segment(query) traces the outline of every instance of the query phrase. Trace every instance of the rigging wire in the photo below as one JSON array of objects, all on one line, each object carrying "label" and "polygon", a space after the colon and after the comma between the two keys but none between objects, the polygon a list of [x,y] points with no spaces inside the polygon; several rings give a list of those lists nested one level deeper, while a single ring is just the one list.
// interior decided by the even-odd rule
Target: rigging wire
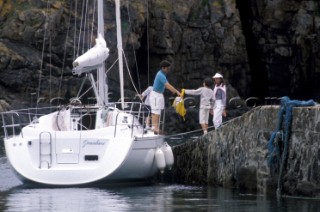
[{"label": "rigging wire", "polygon": [[83,28],[84,33],[83,31],[84,34],[82,38],[83,39],[82,48],[83,54],[85,50],[86,37],[88,36],[87,34],[89,33],[85,33],[88,31],[86,29],[87,25],[88,9],[88,0],[84,1],[86,2],[85,4],[84,17],[83,15],[84,19]]},{"label": "rigging wire", "polygon": [[74,32],[74,42],[73,40],[74,46],[73,44],[74,49],[73,56],[73,60],[75,60],[76,56],[78,53],[76,55],[76,44],[75,46],[76,42],[76,36],[77,32],[76,34],[77,24],[77,14],[78,4],[78,0],[76,0],[75,3],[75,12],[74,27],[75,25]]},{"label": "rigging wire", "polygon": [[[68,23],[67,28],[67,32],[64,45],[64,53],[62,63],[61,73],[60,78],[58,90],[58,97],[61,97],[62,82],[64,73],[66,57],[67,49],[67,42],[69,37],[69,33],[71,24],[71,12],[73,8],[72,7],[73,4],[70,4],[70,9]],[[59,100],[60,102],[60,99]]]},{"label": "rigging wire", "polygon": [[87,81],[88,76],[86,73],[86,77],[83,79],[77,95],[77,99],[81,99],[82,95],[83,97],[88,91],[89,93],[89,91],[93,86],[92,84],[90,88],[89,88],[80,96],[81,91],[83,88],[85,84],[86,79]]},{"label": "rigging wire", "polygon": [[[84,46],[86,42],[84,41],[88,40],[88,46],[90,49],[93,43],[94,39],[91,39],[95,36],[93,36],[94,32],[94,22],[95,18],[96,4],[97,0],[95,0],[93,6],[92,20],[90,23],[90,13],[88,12],[89,8],[90,1],[86,0],[84,0],[82,6],[81,15],[80,30],[77,46],[77,54],[75,55],[79,55],[81,42],[82,39],[82,53],[84,53],[85,46],[84,48]],[[85,93],[80,96],[82,96],[88,92],[94,86],[91,86]],[[86,31],[90,32],[91,33],[86,33]],[[79,92],[77,96],[79,97]],[[76,4],[77,6],[77,2],[76,0]],[[93,83],[98,83],[96,82],[95,82]],[[83,86],[84,85],[80,86],[83,87]],[[79,89],[82,90],[82,89],[83,88]],[[88,29],[90,30],[85,30]],[[90,25],[91,23],[91,27]]]},{"label": "rigging wire", "polygon": [[149,44],[149,0],[146,0],[147,4],[146,14],[147,12],[146,18],[147,32],[146,36],[147,34],[147,69],[148,69],[147,73],[148,87],[150,84],[150,59]]},{"label": "rigging wire", "polygon": [[[130,37],[132,45],[133,54],[134,54],[135,63],[137,78],[139,79],[137,79],[138,81],[139,93],[141,93],[141,89],[140,76],[138,66],[136,55],[135,48],[134,49],[133,39],[131,35]],[[130,12],[129,1],[127,1],[127,6],[128,16],[128,20],[131,31],[134,33],[130,16]],[[134,85],[133,85],[134,87],[136,86]]]},{"label": "rigging wire", "polygon": [[[52,55],[51,57],[52,53],[52,33],[50,33],[49,40],[49,65],[50,63],[49,70],[49,98],[51,101],[52,95]],[[38,100],[37,103],[39,102]]]},{"label": "rigging wire", "polygon": [[[93,88],[93,85],[91,85],[80,97],[80,93],[77,94],[77,98],[79,99],[87,93],[89,92],[89,90]],[[118,57],[112,64],[109,68],[105,73],[107,74],[115,65],[118,61],[119,59]],[[84,83],[83,82],[79,90],[79,91],[82,90],[83,86]],[[97,84],[97,81],[94,83]],[[85,77],[88,78],[88,76]],[[83,80],[86,81],[86,79]]]},{"label": "rigging wire", "polygon": [[137,94],[140,94],[137,89],[133,81],[132,75],[131,75],[127,61],[126,57],[122,49],[122,52],[126,66],[130,79],[135,91],[136,91]]},{"label": "rigging wire", "polygon": [[[94,24],[95,16],[96,4],[97,0],[94,0],[94,4],[92,16],[91,29],[90,38],[91,38],[95,37],[93,36],[94,30]],[[91,48],[93,44],[93,39],[90,39],[89,44],[90,44],[89,48]]]},{"label": "rigging wire", "polygon": [[84,11],[84,2],[85,2],[84,0],[82,6],[81,19],[79,33],[77,48],[77,54],[76,54],[78,57],[79,53],[80,45],[82,30],[83,17]]},{"label": "rigging wire", "polygon": [[45,39],[47,35],[47,30],[48,26],[47,21],[48,23],[49,9],[49,1],[51,0],[47,0],[46,15],[46,17],[44,27],[45,29],[43,38],[43,42],[42,51],[40,67],[38,83],[37,100],[36,108],[38,108],[38,102],[40,101],[38,101],[40,97],[40,93],[41,81],[43,69],[44,54],[45,44]]},{"label": "rigging wire", "polygon": [[110,67],[109,69],[105,71],[106,74],[112,69],[114,65],[118,62],[119,58],[118,57]]}]

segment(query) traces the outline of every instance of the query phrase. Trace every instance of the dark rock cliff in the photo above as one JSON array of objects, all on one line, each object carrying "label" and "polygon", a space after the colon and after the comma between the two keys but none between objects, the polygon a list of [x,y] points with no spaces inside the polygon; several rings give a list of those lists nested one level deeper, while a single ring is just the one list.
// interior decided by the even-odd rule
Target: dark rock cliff
[{"label": "dark rock cliff", "polygon": [[[254,96],[261,98],[272,96],[279,97],[285,95],[299,99],[319,98],[319,89],[318,85],[320,61],[319,41],[320,27],[319,1],[283,0],[274,1],[268,0],[251,0],[247,1],[233,0],[148,0],[144,1],[132,0],[122,0],[121,5],[123,42],[130,73],[139,92],[151,84],[161,59],[172,60],[175,69],[169,74],[169,80],[176,88],[196,88],[202,85],[202,79],[219,71],[224,75],[233,91],[229,93],[231,97],[239,95],[243,98]],[[76,87],[82,80],[71,74],[72,62],[77,55],[88,49],[94,39],[89,33],[97,26],[88,24],[96,8],[90,7],[86,8],[86,1],[60,1],[26,0],[14,1],[0,0],[0,97],[11,105],[22,102],[28,103],[40,85],[42,91],[34,98],[41,97],[44,102],[58,96],[69,98],[77,94]],[[117,57],[114,6],[113,0],[105,0],[105,20],[106,38],[111,54],[107,62],[107,67],[111,67]],[[117,64],[108,73],[108,80],[114,100],[119,99]],[[134,95],[131,81],[127,71],[125,75],[126,96],[130,97]],[[81,19],[81,14],[87,14],[85,19]],[[94,1],[89,1],[89,7]],[[168,98],[171,93],[165,93]],[[80,31],[83,36],[79,39]]]}]

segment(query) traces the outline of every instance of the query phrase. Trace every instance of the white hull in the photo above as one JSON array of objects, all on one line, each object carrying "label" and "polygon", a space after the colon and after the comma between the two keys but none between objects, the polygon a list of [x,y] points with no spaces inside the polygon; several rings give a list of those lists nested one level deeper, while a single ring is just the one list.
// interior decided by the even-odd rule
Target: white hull
[{"label": "white hull", "polygon": [[[139,103],[124,103],[123,78],[122,44],[120,25],[120,7],[119,0],[115,0],[116,8],[117,32],[119,64],[121,103],[108,103],[105,67],[104,62],[108,56],[109,50],[104,39],[103,0],[97,0],[98,14],[98,37],[96,41],[96,45],[75,60],[73,73],[80,75],[87,72],[97,103],[96,105],[82,105],[79,94],[67,107],[56,108],[56,112],[48,113],[52,108],[39,108],[5,112],[1,114],[5,136],[4,140],[6,152],[9,161],[21,180],[40,184],[65,186],[74,185],[79,185],[104,181],[124,181],[141,180],[150,178],[158,171],[163,172],[165,167],[171,168],[173,161],[173,155],[171,149],[164,145],[163,137],[150,131],[146,133],[140,123],[145,123],[145,118],[151,115],[146,106]],[[97,66],[97,83],[92,72]]]},{"label": "white hull", "polygon": [[[155,155],[156,150],[164,146],[163,137],[155,135],[150,131],[145,133],[142,127],[136,120],[130,121],[132,117],[136,117],[120,111],[112,112],[110,115],[117,118],[112,121],[108,121],[110,125],[105,127],[102,122],[105,117],[101,115],[101,110],[98,108],[95,128],[91,130],[80,130],[74,126],[75,114],[63,115],[65,129],[57,129],[55,124],[59,121],[62,126],[61,119],[62,115],[57,116],[57,112],[45,115],[28,125],[22,128],[21,133],[9,136],[8,133],[4,139],[6,152],[8,160],[17,174],[21,181],[49,185],[65,186],[80,185],[98,182],[132,181],[143,180],[150,178],[156,174],[159,170],[163,172],[162,168],[157,166]],[[7,131],[13,123],[3,125]],[[16,113],[7,112],[5,116],[11,115]],[[2,118],[5,121],[9,119]]]}]

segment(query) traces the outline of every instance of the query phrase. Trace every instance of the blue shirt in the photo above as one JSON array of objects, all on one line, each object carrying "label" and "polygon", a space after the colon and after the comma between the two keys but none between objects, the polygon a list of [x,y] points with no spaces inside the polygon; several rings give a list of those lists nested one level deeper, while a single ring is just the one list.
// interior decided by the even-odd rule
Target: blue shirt
[{"label": "blue shirt", "polygon": [[167,82],[166,74],[161,70],[159,70],[155,78],[153,85],[153,90],[160,93],[163,93],[165,89],[165,85],[168,81]]}]

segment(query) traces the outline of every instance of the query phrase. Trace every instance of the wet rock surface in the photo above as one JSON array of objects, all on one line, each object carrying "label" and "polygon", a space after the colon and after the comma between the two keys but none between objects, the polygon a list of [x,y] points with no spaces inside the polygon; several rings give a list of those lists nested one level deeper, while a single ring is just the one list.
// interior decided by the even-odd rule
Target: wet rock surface
[{"label": "wet rock surface", "polygon": [[275,130],[277,122],[278,106],[264,106],[255,108],[241,116],[234,119],[216,131],[212,131],[206,136],[202,136],[191,142],[176,146],[173,148],[175,159],[175,164],[173,168],[172,175],[175,181],[192,184],[206,184],[237,188],[256,192],[260,194],[276,194],[277,189],[281,188],[281,194],[309,196],[318,196],[320,187],[319,176],[319,164],[320,158],[318,153],[320,148],[318,142],[319,138],[319,129],[315,127],[310,128],[305,126],[318,126],[319,106],[309,107],[294,108],[293,113],[293,118],[288,153],[286,160],[282,177],[279,180],[280,164],[276,163],[269,164],[268,160],[271,154],[268,149],[268,144],[271,134]]}]

